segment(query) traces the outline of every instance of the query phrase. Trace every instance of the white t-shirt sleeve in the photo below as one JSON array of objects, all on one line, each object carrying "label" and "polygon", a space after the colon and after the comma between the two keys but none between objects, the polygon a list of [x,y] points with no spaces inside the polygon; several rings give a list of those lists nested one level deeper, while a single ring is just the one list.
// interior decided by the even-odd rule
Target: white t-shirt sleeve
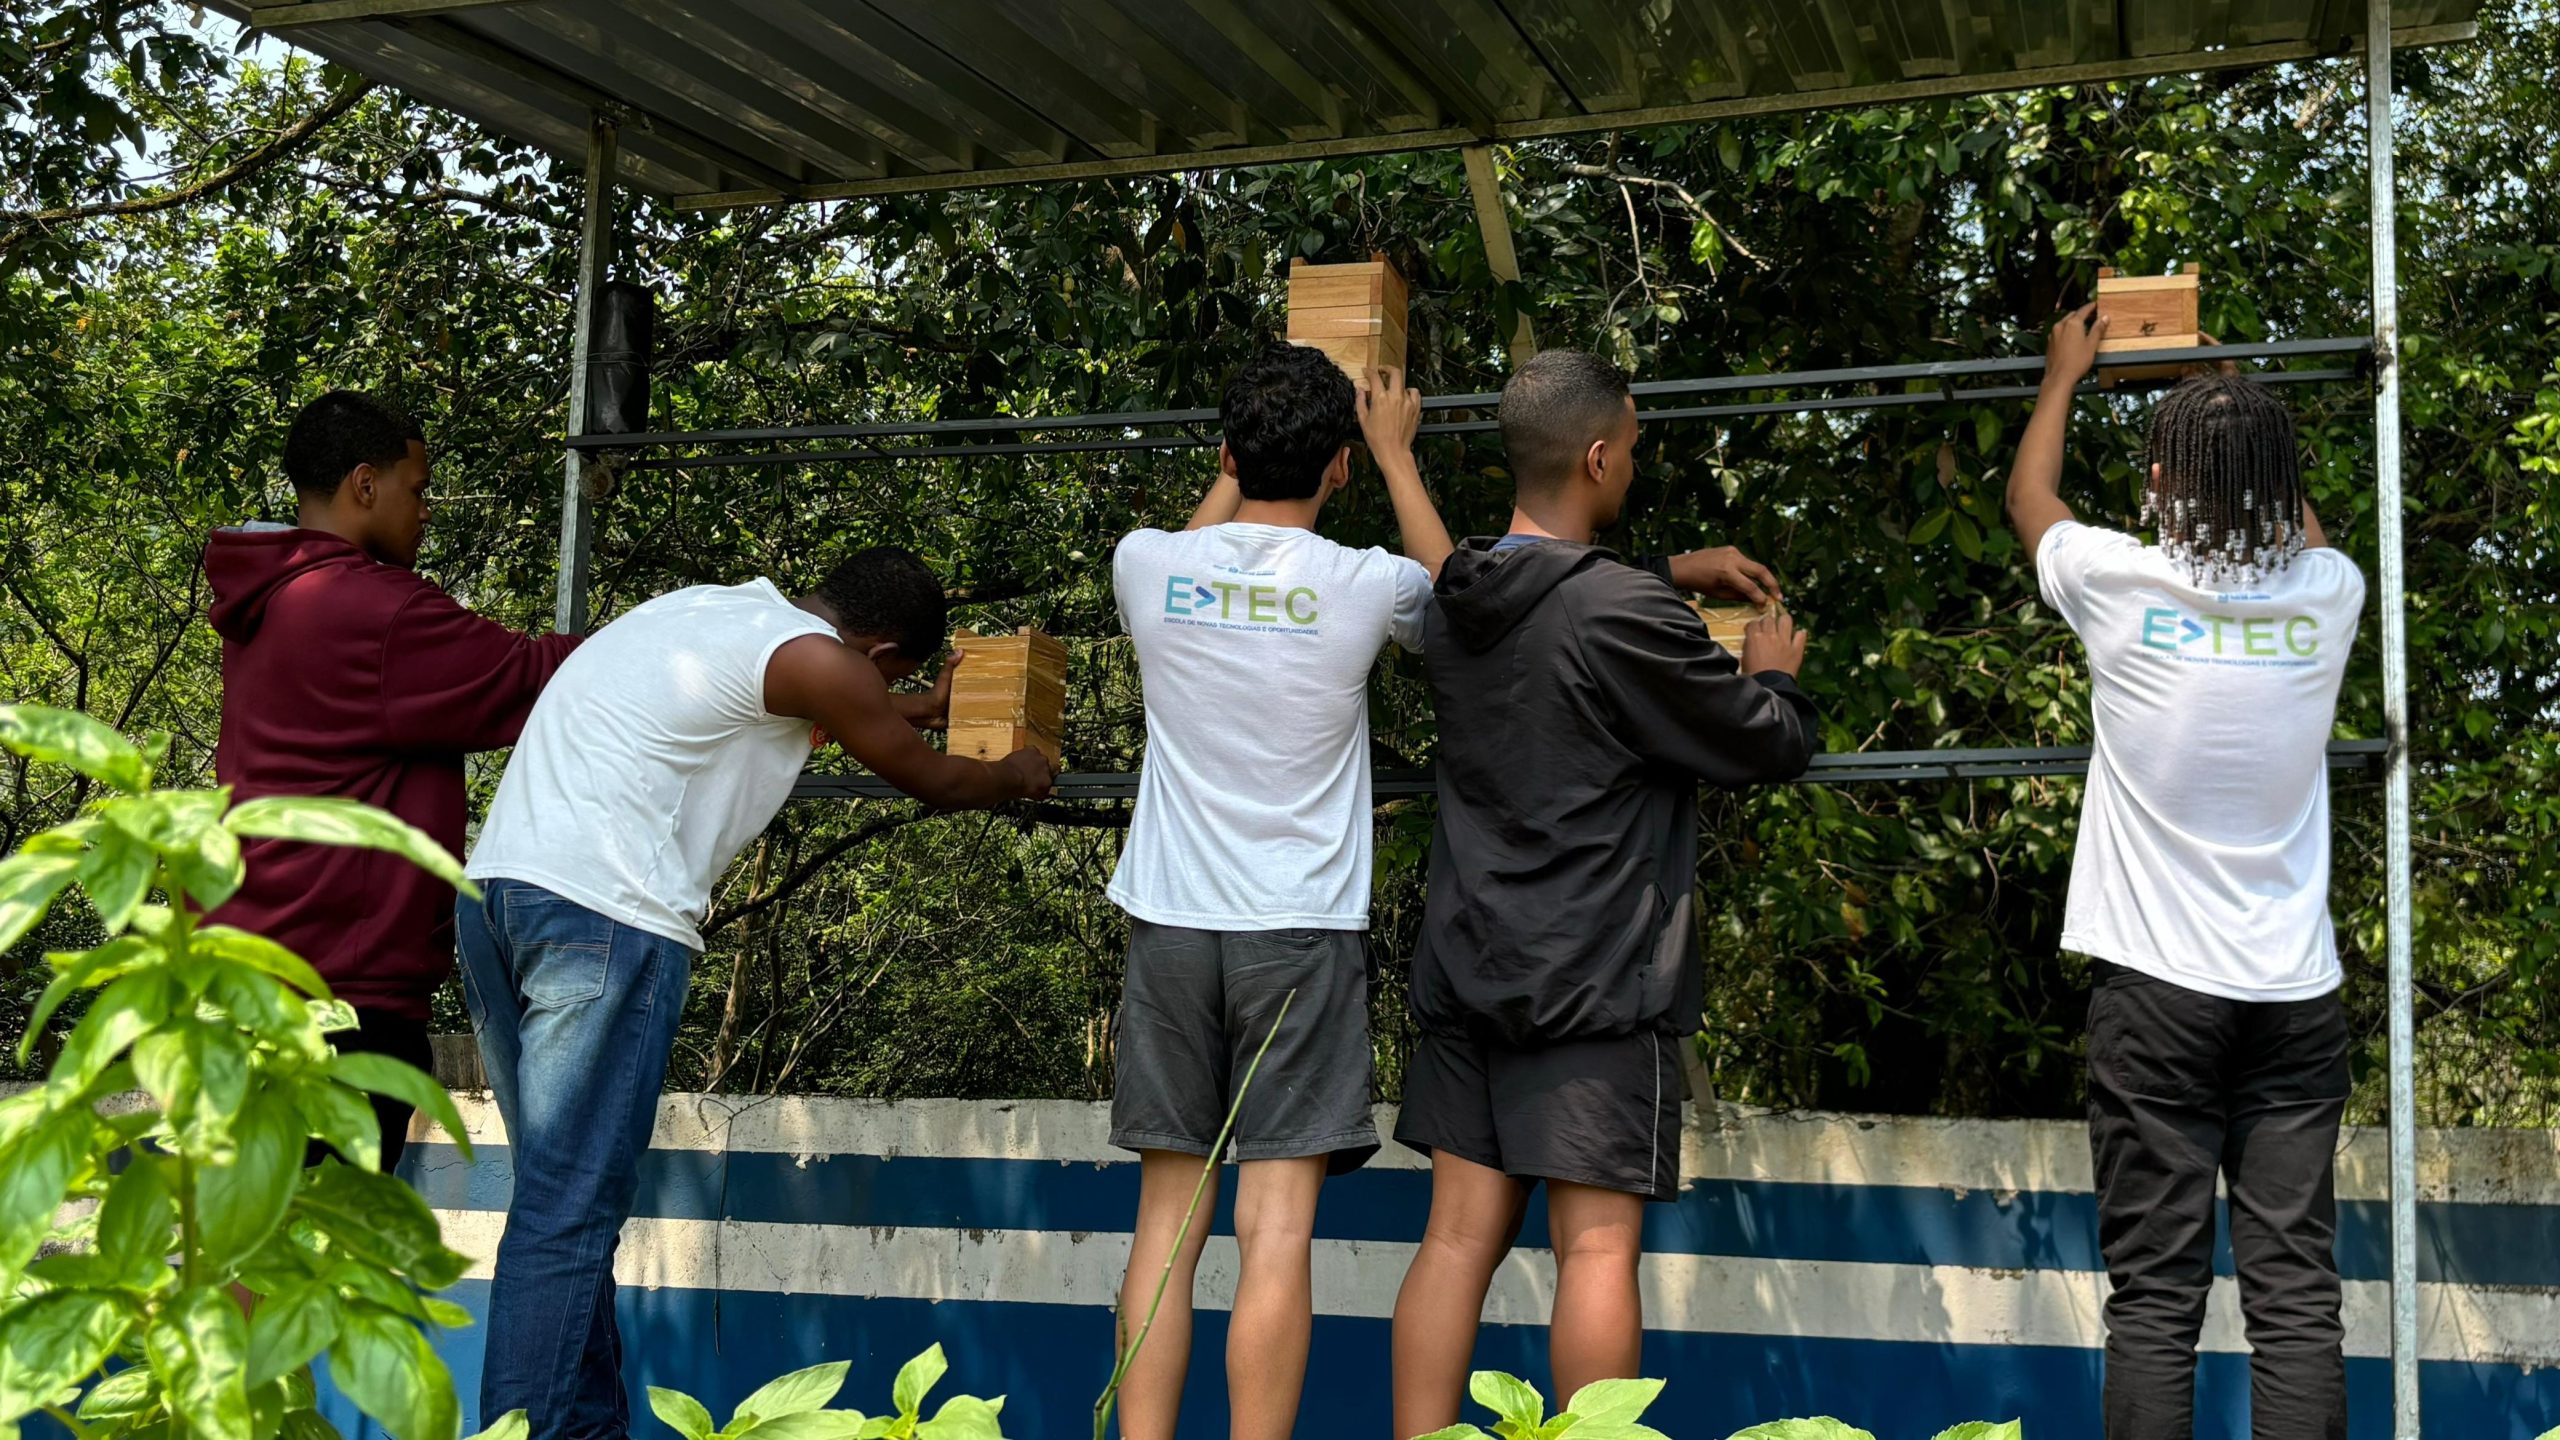
[{"label": "white t-shirt sleeve", "polygon": [[2061,521],[2047,530],[2038,546],[2036,560],[2040,592],[2045,600],[2076,632],[2082,630],[2094,581],[2109,560],[2141,552],[2141,544],[2134,536],[2074,521]]},{"label": "white t-shirt sleeve", "polygon": [[1394,642],[1409,652],[1420,653],[1424,647],[1425,620],[1433,593],[1432,581],[1428,570],[1417,561],[1381,551],[1389,568],[1394,594],[1390,623],[1390,635]]},{"label": "white t-shirt sleeve", "polygon": [[1140,600],[1132,588],[1144,589],[1148,583],[1149,561],[1154,558],[1167,533],[1153,529],[1142,529],[1126,534],[1115,548],[1113,558],[1113,591],[1124,631],[1134,633],[1133,603]]}]

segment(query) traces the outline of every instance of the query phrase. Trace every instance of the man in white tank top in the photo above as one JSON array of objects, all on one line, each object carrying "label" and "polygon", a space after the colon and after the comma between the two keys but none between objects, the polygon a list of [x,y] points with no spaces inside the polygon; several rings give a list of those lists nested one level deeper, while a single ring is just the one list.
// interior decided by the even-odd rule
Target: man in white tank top
[{"label": "man in white tank top", "polygon": [[2186,1440],[2193,1434],[2196,1347],[2211,1281],[2217,1178],[2228,1182],[2230,1239],[2250,1347],[2252,1433],[2256,1440],[2344,1440],[2346,1407],[2335,1234],[2334,1153],[2349,1080],[2349,1038],[2328,901],[2330,853],[2325,752],[2365,590],[2360,571],[2327,543],[2308,502],[2291,417],[2267,388],[2230,372],[2195,375],[2162,397],[2151,423],[2145,512],[2158,523],[2157,544],[2078,522],[2057,494],[2069,409],[2107,328],[2084,307],[2054,329],[2041,396],[2008,483],[2007,507],[2048,602],[2083,640],[2091,664],[2094,741],[2060,945],[2091,957],[2097,972],[2088,1018],[2089,1110],[2101,1243],[2111,1279],[2103,1408],[2107,1440]]},{"label": "man in white tank top", "polygon": [[509,1141],[515,1181],[492,1289],[481,1397],[484,1417],[525,1409],[534,1434],[566,1440],[618,1440],[630,1433],[614,1312],[613,1252],[632,1204],[711,889],[744,845],[771,822],[811,753],[813,724],[879,776],[938,809],[986,808],[1048,793],[1053,771],[1041,753],[1027,748],[996,764],[954,757],[927,745],[918,732],[944,722],[954,656],[930,695],[889,691],[943,648],[947,623],[942,583],[911,553],[883,546],[847,558],[814,591],[791,599],[769,581],[682,589],[649,601],[596,632],[561,668],[528,717],[466,870],[484,896],[460,901],[457,915],[465,995]]}]

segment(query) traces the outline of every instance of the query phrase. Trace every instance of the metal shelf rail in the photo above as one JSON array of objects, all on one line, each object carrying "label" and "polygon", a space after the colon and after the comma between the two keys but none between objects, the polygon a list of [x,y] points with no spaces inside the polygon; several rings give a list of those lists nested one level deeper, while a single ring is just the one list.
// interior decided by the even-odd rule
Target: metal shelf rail
[{"label": "metal shelf rail", "polygon": [[[1215,408],[1044,416],[1002,416],[941,420],[575,436],[566,443],[625,472],[990,456],[1097,453],[1213,447],[1219,443]],[[1641,417],[1655,423],[2026,399],[2038,393],[2036,384],[1957,384],[2041,372],[2042,357],[2029,356],[1729,375],[1635,383]],[[2268,362],[2256,377],[2272,385],[2344,381],[2367,373],[2373,353],[2370,336],[2314,338],[2128,353],[2110,356],[2107,367],[2208,362],[2254,363],[2328,356],[2356,356],[2352,366],[2290,369]],[[1645,407],[1648,400],[1827,389],[1848,386],[1904,386],[1872,393]],[[1500,398],[1495,392],[1426,396],[1425,412],[1491,411]],[[663,447],[786,446],[826,441],[857,442],[826,449],[733,450],[690,456],[633,453]],[[1489,416],[1424,423],[1421,435],[1484,433],[1497,428]],[[1115,431],[1089,440],[1021,441],[1004,435]],[[2083,395],[2111,393],[2093,379],[2080,387]],[[1182,434],[1147,434],[1171,426]],[[2160,382],[2127,381],[2127,389]]]},{"label": "metal shelf rail", "polygon": [[[1898,784],[2085,774],[2090,754],[2089,746],[1850,752],[1818,755],[1799,784],[1893,783]],[[906,797],[887,782],[869,774],[811,774],[804,774],[794,787],[793,799],[892,800]],[[1136,798],[1139,776],[1129,772],[1069,773],[1058,778],[1051,798],[1063,801],[1122,801]],[[2334,740],[2328,748],[2327,764],[2332,771],[2361,771],[2378,767],[2387,753],[2387,742],[2378,739]],[[1437,785],[1430,771],[1376,770],[1372,779],[1373,797],[1380,801],[1433,794]]]}]

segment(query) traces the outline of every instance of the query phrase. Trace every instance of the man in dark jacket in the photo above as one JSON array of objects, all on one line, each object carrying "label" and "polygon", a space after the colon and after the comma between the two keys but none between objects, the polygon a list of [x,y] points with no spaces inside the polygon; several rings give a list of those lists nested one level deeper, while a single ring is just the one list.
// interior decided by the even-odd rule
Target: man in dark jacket
[{"label": "man in dark jacket", "polygon": [[1591,1380],[1636,1376],[1642,1327],[1637,1280],[1643,1202],[1674,1198],[1681,1140],[1679,1045],[1701,1025],[1702,981],[1694,906],[1697,783],[1737,786],[1795,778],[1818,747],[1812,705],[1795,683],[1806,639],[1781,609],[1751,623],[1739,667],[1677,593],[1677,565],[1629,565],[1591,540],[1619,517],[1632,477],[1637,418],[1624,374],[1592,355],[1547,350],[1522,366],[1503,391],[1498,417],[1518,491],[1509,534],[1466,541],[1444,565],[1425,632],[1438,726],[1440,803],[1422,934],[1412,969],[1411,1009],[1424,1032],[1409,1069],[1397,1140],[1434,1156],[1432,1214],[1395,1308],[1395,1435],[1419,1436],[1456,1422],[1487,1286],[1515,1238],[1531,1187],[1544,1180],[1557,1274],[1550,1355],[1559,1404]]},{"label": "man in dark jacket", "polygon": [[[223,640],[223,700],[215,775],[242,800],[274,795],[349,797],[398,815],[459,856],[465,840],[464,755],[511,745],[543,685],[578,642],[575,636],[528,637],[472,613],[413,571],[428,517],[429,465],[420,427],[389,404],[356,392],[330,391],[302,409],[289,429],[283,461],[299,498],[296,526],[259,523],[214,532],[204,562],[215,595],[210,621]],[[359,1028],[331,1036],[339,1050],[384,1053],[430,1070],[429,999],[455,963],[452,888],[404,859],[379,851],[255,839],[245,844],[246,883],[211,919],[264,935],[305,957],[356,1012]],[[407,1105],[377,1097],[384,1169],[397,1163],[410,1117]]]}]

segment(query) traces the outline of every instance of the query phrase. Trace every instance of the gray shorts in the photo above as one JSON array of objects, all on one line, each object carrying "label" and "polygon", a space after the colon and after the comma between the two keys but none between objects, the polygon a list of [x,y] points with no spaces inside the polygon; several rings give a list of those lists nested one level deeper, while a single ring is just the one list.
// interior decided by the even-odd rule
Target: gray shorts
[{"label": "gray shorts", "polygon": [[1328,1173],[1344,1174],[1363,1165],[1380,1144],[1370,1107],[1372,1060],[1368,1031],[1365,937],[1361,931],[1305,929],[1226,932],[1163,926],[1133,917],[1123,997],[1117,1017],[1111,1143],[1121,1148],[1207,1156],[1286,995],[1295,994],[1238,1110],[1231,1151],[1239,1161],[1328,1155]]}]

